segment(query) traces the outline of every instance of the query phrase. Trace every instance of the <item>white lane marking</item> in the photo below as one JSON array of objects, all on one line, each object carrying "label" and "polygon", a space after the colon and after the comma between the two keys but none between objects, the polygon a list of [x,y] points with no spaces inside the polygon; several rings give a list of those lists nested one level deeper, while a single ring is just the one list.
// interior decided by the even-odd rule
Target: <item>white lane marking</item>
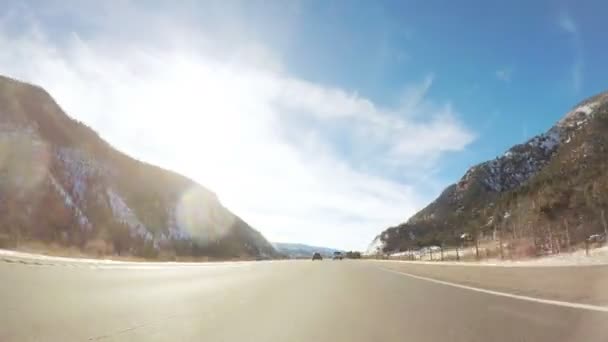
[{"label": "white lane marking", "polygon": [[602,312],[608,312],[608,307],[579,303],[555,300],[552,300],[539,298],[496,291],[449,282],[431,278],[416,275],[404,272],[379,267],[381,270],[417,279],[453,287],[459,288],[492,295],[539,303],[559,306],[580,309]]}]

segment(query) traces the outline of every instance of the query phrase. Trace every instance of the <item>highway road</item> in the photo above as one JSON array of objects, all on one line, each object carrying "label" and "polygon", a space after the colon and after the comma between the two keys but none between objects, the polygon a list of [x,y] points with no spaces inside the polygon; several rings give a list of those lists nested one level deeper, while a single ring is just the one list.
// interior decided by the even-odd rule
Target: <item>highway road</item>
[{"label": "highway road", "polygon": [[[603,291],[607,291],[608,267],[556,268],[442,267],[389,262],[325,260],[321,262],[303,261],[286,261],[200,264],[193,266],[154,264],[148,266],[134,263],[101,265],[84,263],[54,262],[40,264],[0,261],[0,341],[332,341],[608,341],[608,312]],[[565,279],[562,285],[546,288],[547,279]],[[538,302],[534,298],[544,299],[550,302]]]}]

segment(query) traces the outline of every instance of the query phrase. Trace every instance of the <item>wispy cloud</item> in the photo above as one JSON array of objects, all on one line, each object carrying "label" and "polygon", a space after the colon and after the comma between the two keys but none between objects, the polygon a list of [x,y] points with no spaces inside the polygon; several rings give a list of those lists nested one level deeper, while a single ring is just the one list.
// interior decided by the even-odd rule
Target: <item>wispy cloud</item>
[{"label": "wispy cloud", "polygon": [[565,32],[570,35],[574,58],[570,73],[571,73],[572,88],[577,92],[581,90],[584,80],[584,60],[583,41],[580,32],[579,26],[567,10],[562,10],[558,18],[558,26]]},{"label": "wispy cloud", "polygon": [[568,12],[564,11],[563,10],[560,14],[558,21],[559,26],[565,31],[572,34],[578,34],[578,27]]},{"label": "wispy cloud", "polygon": [[[94,15],[97,9],[91,9],[96,31],[83,33],[71,29],[50,35],[43,21],[35,20],[26,25],[15,17],[0,19],[0,63],[3,73],[44,86],[71,115],[90,125],[115,146],[136,157],[183,173],[215,191],[225,205],[275,241],[295,241],[349,248],[362,248],[383,228],[406,219],[424,204],[428,197],[412,179],[425,176],[445,152],[463,150],[475,136],[459,119],[459,115],[448,102],[437,102],[427,96],[434,77],[409,86],[401,105],[395,108],[385,108],[372,100],[348,90],[312,82],[296,77],[286,69],[276,50],[249,37],[239,41],[240,35],[229,32],[230,40],[221,32],[212,32],[192,24],[175,14],[171,21],[138,9],[135,13],[113,9],[112,15]],[[156,39],[139,41],[130,29],[165,27],[176,35],[145,35]],[[396,168],[400,177],[391,177],[390,171]],[[116,36],[119,27],[126,31]]]},{"label": "wispy cloud", "polygon": [[505,82],[507,82],[507,83],[511,81],[511,79],[513,71],[511,68],[501,68],[503,69],[496,70],[495,75],[498,80]]}]

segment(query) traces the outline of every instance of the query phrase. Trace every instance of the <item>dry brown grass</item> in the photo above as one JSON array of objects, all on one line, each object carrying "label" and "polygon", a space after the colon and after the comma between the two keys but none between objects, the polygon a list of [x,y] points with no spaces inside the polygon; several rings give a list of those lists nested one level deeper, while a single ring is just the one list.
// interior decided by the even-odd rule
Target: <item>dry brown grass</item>
[{"label": "dry brown grass", "polygon": [[94,239],[87,242],[84,247],[83,250],[86,255],[93,255],[99,258],[107,256],[110,256],[114,254],[114,249],[112,245],[101,239]]},{"label": "dry brown grass", "polygon": [[90,257],[79,249],[75,247],[69,247],[57,244],[58,243],[45,243],[37,241],[26,241],[20,243],[14,250],[30,253],[52,256],[72,257],[79,258]]}]

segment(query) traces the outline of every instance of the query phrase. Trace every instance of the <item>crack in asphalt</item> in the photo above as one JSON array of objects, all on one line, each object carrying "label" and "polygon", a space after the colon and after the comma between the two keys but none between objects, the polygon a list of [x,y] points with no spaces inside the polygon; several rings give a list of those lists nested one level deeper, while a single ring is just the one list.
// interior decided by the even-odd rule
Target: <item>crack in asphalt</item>
[{"label": "crack in asphalt", "polygon": [[203,317],[208,315],[206,314],[175,314],[160,318],[156,320],[151,321],[144,323],[138,324],[134,326],[122,329],[114,332],[96,336],[88,338],[87,341],[97,341],[107,339],[119,335],[127,333],[143,328],[156,325],[176,318],[193,316],[191,317]]}]

